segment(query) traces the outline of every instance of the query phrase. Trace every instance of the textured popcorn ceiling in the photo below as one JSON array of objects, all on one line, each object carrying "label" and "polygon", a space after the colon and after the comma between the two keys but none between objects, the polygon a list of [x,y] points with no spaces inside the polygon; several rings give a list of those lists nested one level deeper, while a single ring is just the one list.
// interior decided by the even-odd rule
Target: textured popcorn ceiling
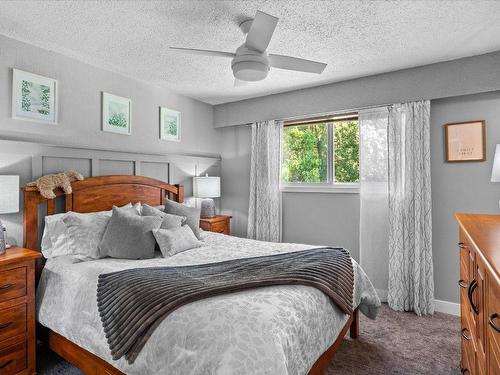
[{"label": "textured popcorn ceiling", "polygon": [[[208,1],[0,1],[0,33],[10,37],[78,59],[84,62],[169,88],[185,95],[213,104],[238,100],[410,67],[500,50],[500,1],[248,1]],[[254,15],[257,9],[281,18],[268,50],[274,53],[306,58],[329,63],[323,75],[294,72],[272,69],[266,80],[243,87],[233,87],[233,78],[229,59],[182,54],[169,50],[169,46],[211,49],[233,52],[245,39],[238,27],[239,22]]]}]

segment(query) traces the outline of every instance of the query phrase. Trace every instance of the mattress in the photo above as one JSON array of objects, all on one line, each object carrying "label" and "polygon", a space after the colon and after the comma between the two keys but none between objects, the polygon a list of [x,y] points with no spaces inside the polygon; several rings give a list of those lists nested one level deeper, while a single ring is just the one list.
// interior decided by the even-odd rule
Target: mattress
[{"label": "mattress", "polygon": [[[156,329],[133,364],[128,364],[123,358],[117,361],[112,360],[98,312],[96,298],[97,279],[99,274],[137,267],[172,266],[218,262],[224,260],[302,250],[315,247],[310,245],[262,242],[203,231],[202,236],[205,246],[187,251],[168,258],[157,257],[153,259],[139,260],[104,259],[82,262],[66,257],[60,257],[48,260],[42,273],[37,293],[37,320],[43,325],[103,359],[127,374],[191,374],[195,375],[226,374],[236,375],[269,374],[306,374],[318,358],[335,341],[348,318],[324,293],[312,287],[298,285],[265,287],[208,298],[181,307],[170,314]],[[371,283],[359,265],[353,259],[354,273],[354,306],[370,317],[374,318],[380,301]]]}]

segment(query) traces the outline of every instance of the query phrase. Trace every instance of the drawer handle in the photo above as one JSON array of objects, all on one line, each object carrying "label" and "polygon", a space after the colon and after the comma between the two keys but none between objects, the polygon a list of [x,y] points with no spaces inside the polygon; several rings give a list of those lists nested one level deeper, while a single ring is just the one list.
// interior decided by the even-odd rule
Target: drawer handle
[{"label": "drawer handle", "polygon": [[0,369],[2,369],[6,367],[12,363],[14,361],[12,360],[8,360],[8,361],[0,365]]},{"label": "drawer handle", "polygon": [[479,314],[479,308],[474,304],[473,299],[473,294],[476,289],[478,286],[476,279],[474,279],[469,286],[468,292],[468,296],[470,304],[473,310],[476,314]]},{"label": "drawer handle", "polygon": [[495,326],[494,319],[495,319],[499,317],[499,315],[498,313],[494,313],[490,315],[488,321],[489,325],[497,332],[500,333],[500,326],[499,328],[496,324]]},{"label": "drawer handle", "polygon": [[460,287],[465,289],[468,288],[468,284],[463,280],[462,279],[458,281],[458,284]]},{"label": "drawer handle", "polygon": [[467,249],[467,244],[466,246],[463,242],[459,242],[458,244],[459,248],[465,249],[466,247]]},{"label": "drawer handle", "polygon": [[2,286],[0,286],[0,291],[7,290],[13,287],[13,284],[6,284]]},{"label": "drawer handle", "polygon": [[462,328],[461,334],[464,339],[468,341],[470,341],[471,337],[466,335],[466,331],[467,333],[468,331],[465,327],[463,330]]},{"label": "drawer handle", "polygon": [[461,373],[464,375],[467,373],[470,373],[468,369],[466,368],[461,368]]}]

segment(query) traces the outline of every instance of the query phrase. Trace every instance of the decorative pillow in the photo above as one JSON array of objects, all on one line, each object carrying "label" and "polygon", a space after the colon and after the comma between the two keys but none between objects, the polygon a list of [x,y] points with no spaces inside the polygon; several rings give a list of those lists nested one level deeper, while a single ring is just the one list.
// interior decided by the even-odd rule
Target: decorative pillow
[{"label": "decorative pillow", "polygon": [[[72,255],[85,258],[98,259],[100,258],[98,246],[103,236],[110,219],[109,213],[105,212],[90,213],[84,214],[73,212],[69,212],[63,220],[67,227],[68,245]],[[121,209],[125,212],[136,211],[133,207]]]},{"label": "decorative pillow", "polygon": [[180,203],[175,202],[171,200],[167,200],[165,204],[165,212],[171,214],[186,217],[186,223],[191,229],[197,238],[201,240],[201,232],[199,227],[200,217],[200,209],[198,208],[189,207]]},{"label": "decorative pillow", "polygon": [[202,244],[196,237],[191,229],[188,225],[183,225],[183,226],[171,229],[159,229],[153,232],[154,235],[162,253],[165,258],[190,249],[202,246]]},{"label": "decorative pillow", "polygon": [[185,223],[187,217],[169,214],[154,207],[144,204],[141,212],[142,216],[159,216],[163,218],[162,224],[160,228],[163,229],[170,229],[180,227]]},{"label": "decorative pillow", "polygon": [[155,243],[155,239],[152,232],[160,228],[163,219],[158,216],[139,216],[130,214],[122,211],[114,207],[112,215],[99,246],[99,252],[101,257],[107,256],[115,258],[130,259],[148,259],[154,257]]}]

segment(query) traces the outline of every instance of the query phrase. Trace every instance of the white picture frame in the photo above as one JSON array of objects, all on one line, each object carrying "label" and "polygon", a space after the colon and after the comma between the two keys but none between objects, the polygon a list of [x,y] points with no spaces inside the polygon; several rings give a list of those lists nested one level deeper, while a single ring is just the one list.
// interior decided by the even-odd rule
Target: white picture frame
[{"label": "white picture frame", "polygon": [[102,92],[102,131],[125,135],[131,135],[132,131],[131,116],[131,99],[119,96],[104,92]]},{"label": "white picture frame", "polygon": [[54,79],[12,68],[12,118],[18,120],[22,120],[57,125],[58,121],[58,81]]},{"label": "white picture frame", "polygon": [[160,117],[160,139],[163,140],[181,142],[181,112],[164,107],[160,107],[159,115]]}]

